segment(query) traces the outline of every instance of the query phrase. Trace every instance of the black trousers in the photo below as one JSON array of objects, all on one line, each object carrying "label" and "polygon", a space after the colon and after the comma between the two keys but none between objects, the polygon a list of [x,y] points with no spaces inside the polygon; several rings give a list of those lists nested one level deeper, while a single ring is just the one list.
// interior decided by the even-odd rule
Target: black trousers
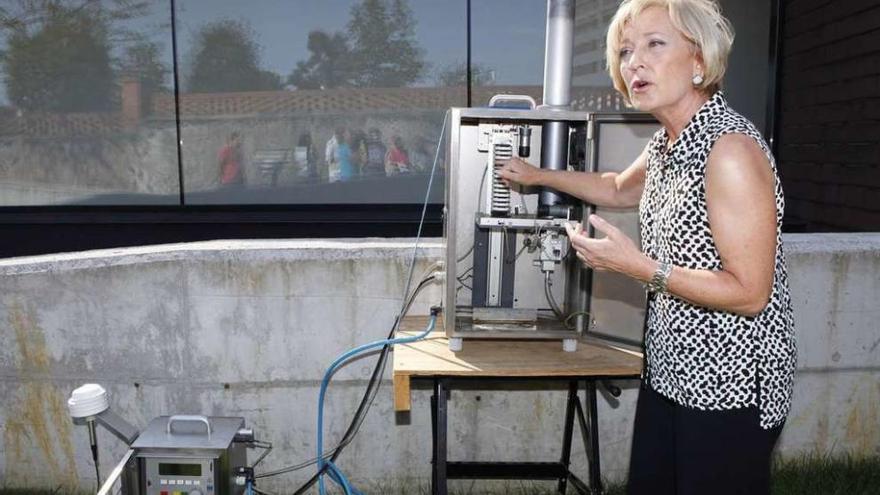
[{"label": "black trousers", "polygon": [[758,407],[723,411],[701,411],[676,404],[648,387],[643,386],[638,397],[632,448],[628,488],[628,494],[722,495],[733,494],[761,495],[770,493],[770,469],[771,453],[783,426],[767,430],[760,428]]}]

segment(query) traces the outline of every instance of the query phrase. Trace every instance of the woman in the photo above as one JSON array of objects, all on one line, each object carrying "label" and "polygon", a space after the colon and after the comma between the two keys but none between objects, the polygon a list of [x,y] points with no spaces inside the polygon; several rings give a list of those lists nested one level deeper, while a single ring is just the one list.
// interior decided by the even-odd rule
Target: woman
[{"label": "woman", "polygon": [[728,107],[720,88],[733,38],[729,24],[712,0],[625,0],[612,20],[607,37],[607,61],[614,86],[633,107],[652,114],[663,125],[633,164],[623,172],[596,174],[536,169],[519,160],[511,160],[500,173],[505,180],[522,184],[548,186],[604,207],[640,207],[641,250],[619,230],[594,214],[588,221],[604,239],[589,239],[579,227],[569,229],[570,240],[580,260],[594,270],[612,270],[648,283],[649,303],[645,342],[646,365],[636,411],[629,481],[629,493],[746,494],[769,493],[770,454],[790,408],[795,358],[792,313],[780,233],[784,202],[772,155],[754,125]]},{"label": "woman", "polygon": [[219,180],[221,187],[233,187],[242,185],[244,181],[243,158],[241,147],[241,137],[238,131],[233,131],[228,135],[225,143],[218,152]]},{"label": "woman", "polygon": [[403,140],[400,136],[394,135],[391,141],[391,146],[388,150],[385,161],[385,167],[386,175],[390,176],[408,173],[410,169],[409,156],[403,144]]}]

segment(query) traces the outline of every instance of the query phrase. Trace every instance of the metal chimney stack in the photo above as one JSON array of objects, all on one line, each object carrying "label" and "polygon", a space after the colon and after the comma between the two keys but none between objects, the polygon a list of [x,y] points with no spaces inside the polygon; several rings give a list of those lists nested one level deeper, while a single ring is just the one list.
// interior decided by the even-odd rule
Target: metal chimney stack
[{"label": "metal chimney stack", "polygon": [[[573,60],[574,27],[575,15],[575,0],[547,0],[544,82],[543,87],[543,108],[550,110],[569,110],[571,101],[571,80]],[[542,125],[541,168],[555,170],[566,170],[567,164],[569,127],[567,123],[560,121],[550,121]],[[557,216],[554,212],[562,201],[561,194],[544,188],[539,197],[539,211],[544,215]]]}]

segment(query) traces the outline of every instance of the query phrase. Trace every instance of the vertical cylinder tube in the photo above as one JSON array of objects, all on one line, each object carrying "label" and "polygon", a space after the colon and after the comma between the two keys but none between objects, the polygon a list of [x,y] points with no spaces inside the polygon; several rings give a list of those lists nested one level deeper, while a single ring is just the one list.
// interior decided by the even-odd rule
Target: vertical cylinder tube
[{"label": "vertical cylinder tube", "polygon": [[569,107],[571,99],[571,77],[572,71],[575,11],[575,0],[548,0],[545,43],[545,57],[543,99],[544,105],[555,107]]},{"label": "vertical cylinder tube", "polygon": [[[541,168],[553,170],[562,170],[566,169],[567,155],[568,127],[567,122],[555,121],[547,121],[542,124],[541,147]],[[562,200],[561,194],[549,188],[542,188],[539,195],[539,208],[545,206],[547,207],[559,204]]]},{"label": "vertical cylinder tube", "polygon": [[[569,109],[571,98],[571,80],[574,34],[575,0],[547,0],[547,9],[543,103],[547,108]],[[542,125],[541,168],[553,170],[564,170],[567,165],[568,141],[568,123],[561,121],[548,121]],[[545,209],[563,202],[560,193],[544,188],[539,195],[539,209]]]}]

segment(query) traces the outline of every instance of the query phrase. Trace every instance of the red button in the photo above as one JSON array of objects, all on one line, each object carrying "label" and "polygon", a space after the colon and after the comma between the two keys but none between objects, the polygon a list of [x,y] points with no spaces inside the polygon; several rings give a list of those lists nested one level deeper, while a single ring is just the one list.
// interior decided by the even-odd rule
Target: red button
[{"label": "red button", "polygon": [[168,491],[162,491],[161,490],[160,495],[168,495]]}]

